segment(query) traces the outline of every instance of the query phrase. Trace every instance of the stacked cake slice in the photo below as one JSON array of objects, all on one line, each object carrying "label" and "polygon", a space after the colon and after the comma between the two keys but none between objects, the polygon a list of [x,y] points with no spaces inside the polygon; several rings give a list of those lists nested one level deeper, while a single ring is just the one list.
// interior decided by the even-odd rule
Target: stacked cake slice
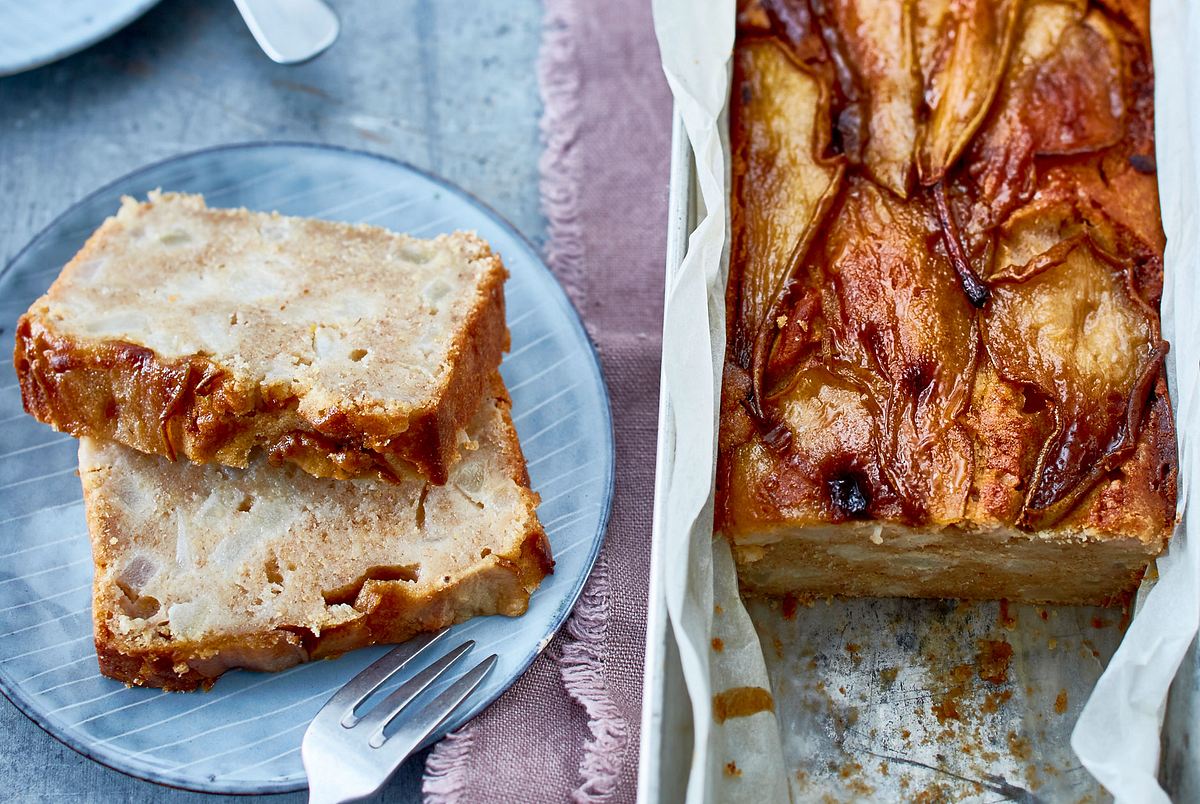
[{"label": "stacked cake slice", "polygon": [[503,293],[506,270],[484,241],[466,233],[421,240],[370,227],[207,207],[201,197],[153,193],[145,204],[129,200],[96,233],[19,323],[15,359],[26,410],[42,421],[81,438],[80,468],[96,570],[93,606],[97,651],[103,673],[126,682],[180,690],[205,686],[232,667],[273,670],[378,642],[396,642],[479,614],[522,614],[532,591],[553,567],[497,367],[508,344]]}]

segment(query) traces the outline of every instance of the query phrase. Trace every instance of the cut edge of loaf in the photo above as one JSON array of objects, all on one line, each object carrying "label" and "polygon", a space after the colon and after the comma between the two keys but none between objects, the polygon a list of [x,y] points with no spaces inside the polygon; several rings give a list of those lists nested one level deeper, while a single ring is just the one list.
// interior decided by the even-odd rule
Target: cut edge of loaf
[{"label": "cut edge of loaf", "polygon": [[[109,575],[111,540],[137,535],[122,532],[120,517],[113,514],[102,488],[104,470],[90,464],[88,454],[98,447],[90,440],[81,441],[80,468],[96,569],[93,609],[95,644],[101,673],[130,685],[184,691],[210,687],[223,672],[235,668],[274,672],[310,660],[335,657],[347,651],[376,644],[402,642],[422,632],[434,631],[476,616],[499,614],[516,617],[526,611],[531,594],[554,567],[548,539],[536,513],[540,497],[529,488],[528,472],[510,416],[508,396],[497,376],[492,386],[501,421],[497,441],[502,470],[517,487],[521,510],[517,538],[490,548],[461,575],[443,583],[416,585],[404,580],[373,579],[366,570],[347,598],[352,608],[317,632],[306,626],[283,625],[235,633],[215,633],[196,638],[162,640],[142,634],[122,637],[113,627],[124,591]],[[156,464],[158,474],[169,474],[187,467],[148,457]],[[114,443],[108,448],[136,453]]]},{"label": "cut edge of loaf", "polygon": [[317,637],[306,629],[279,628],[248,635],[225,636],[199,641],[172,642],[169,646],[144,648],[124,644],[108,625],[108,611],[98,608],[94,614],[95,646],[101,674],[131,686],[144,686],[179,692],[210,688],[222,674],[234,668],[273,673],[304,662],[337,657],[352,650],[379,644],[395,644],[479,616],[498,614],[518,617],[526,611],[530,596],[544,577],[552,572],[553,563],[544,533],[531,528],[515,554],[497,555],[497,562],[461,579],[457,584],[420,599],[409,594],[403,581],[365,581],[355,606],[366,605],[363,618],[325,630]]},{"label": "cut edge of loaf", "polygon": [[[458,459],[463,428],[489,387],[488,379],[511,344],[505,318],[504,283],[509,273],[488,243],[471,232],[457,232],[437,238],[453,241],[468,262],[486,264],[472,307],[449,345],[448,368],[434,399],[404,412],[382,411],[347,400],[312,417],[303,414],[298,398],[262,384],[238,379],[232,370],[200,354],[171,359],[130,341],[83,339],[57,331],[44,313],[44,295],[17,322],[14,362],[25,410],[41,422],[74,436],[113,440],[147,453],[244,468],[256,447],[265,450],[274,462],[291,461],[315,476],[343,479],[373,474],[392,480],[414,470],[438,484],[445,483],[448,468]],[[107,219],[62,271],[56,285],[77,265],[88,262],[116,218]],[[152,195],[152,202],[173,195]]]},{"label": "cut edge of loaf", "polygon": [[892,522],[861,521],[782,528],[757,535],[754,541],[731,542],[742,592],[749,595],[820,597],[897,597],[990,600],[1005,599],[1037,604],[1121,606],[1129,602],[1143,576],[1147,565],[1165,546],[1166,538],[1115,537],[1086,530],[1048,530],[1031,533],[1007,526],[916,528]]}]

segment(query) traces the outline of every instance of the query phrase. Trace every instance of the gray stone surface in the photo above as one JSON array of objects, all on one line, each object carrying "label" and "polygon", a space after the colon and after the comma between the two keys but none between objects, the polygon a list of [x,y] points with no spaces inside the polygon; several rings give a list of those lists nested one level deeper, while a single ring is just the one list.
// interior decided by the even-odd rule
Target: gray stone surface
[{"label": "gray stone surface", "polygon": [[[202,147],[237,141],[292,140],[330,143],[382,153],[445,176],[489,203],[539,245],[544,236],[537,184],[539,102],[535,73],[542,10],[537,0],[330,0],[342,19],[342,36],[332,49],[309,64],[287,67],[273,64],[260,53],[229,0],[166,0],[129,28],[81,54],[33,72],[0,79],[0,188],[4,199],[0,222],[0,262],[6,263],[36,233],[73,202],[103,184],[145,164]],[[216,797],[179,792],[134,780],[84,759],[43,733],[6,701],[0,700],[0,801],[213,801]],[[418,798],[420,762],[402,770],[387,792],[387,801]],[[273,799],[303,801],[300,795]]]}]

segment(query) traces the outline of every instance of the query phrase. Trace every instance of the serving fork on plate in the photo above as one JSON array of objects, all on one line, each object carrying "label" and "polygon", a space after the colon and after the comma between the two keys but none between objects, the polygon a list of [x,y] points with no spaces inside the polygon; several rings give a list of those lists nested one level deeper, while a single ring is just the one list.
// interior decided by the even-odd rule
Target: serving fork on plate
[{"label": "serving fork on plate", "polygon": [[418,637],[391,650],[354,677],[328,700],[305,731],[301,753],[309,784],[309,803],[322,804],[362,800],[377,793],[405,759],[419,749],[435,730],[451,716],[475,690],[498,661],[494,653],[467,670],[418,711],[411,705],[452,668],[476,644],[470,639],[445,652],[373,706],[364,708],[368,698],[395,674],[424,657],[435,654],[449,629]]}]

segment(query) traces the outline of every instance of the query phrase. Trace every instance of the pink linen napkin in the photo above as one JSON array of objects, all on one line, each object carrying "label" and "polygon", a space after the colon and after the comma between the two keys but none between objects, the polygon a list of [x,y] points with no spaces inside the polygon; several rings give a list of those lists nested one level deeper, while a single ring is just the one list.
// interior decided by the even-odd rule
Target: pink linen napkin
[{"label": "pink linen napkin", "polygon": [[534,801],[625,802],[635,799],[641,702],[657,420],[671,103],[661,70],[648,0],[546,0],[539,78],[544,104],[541,126],[545,149],[540,164],[542,205],[548,221],[547,260],[571,296],[597,346],[610,393],[616,439],[616,484],[614,505],[604,548],[575,612],[548,649],[506,695],[469,724],[439,743],[427,758],[422,788],[427,802]]}]

